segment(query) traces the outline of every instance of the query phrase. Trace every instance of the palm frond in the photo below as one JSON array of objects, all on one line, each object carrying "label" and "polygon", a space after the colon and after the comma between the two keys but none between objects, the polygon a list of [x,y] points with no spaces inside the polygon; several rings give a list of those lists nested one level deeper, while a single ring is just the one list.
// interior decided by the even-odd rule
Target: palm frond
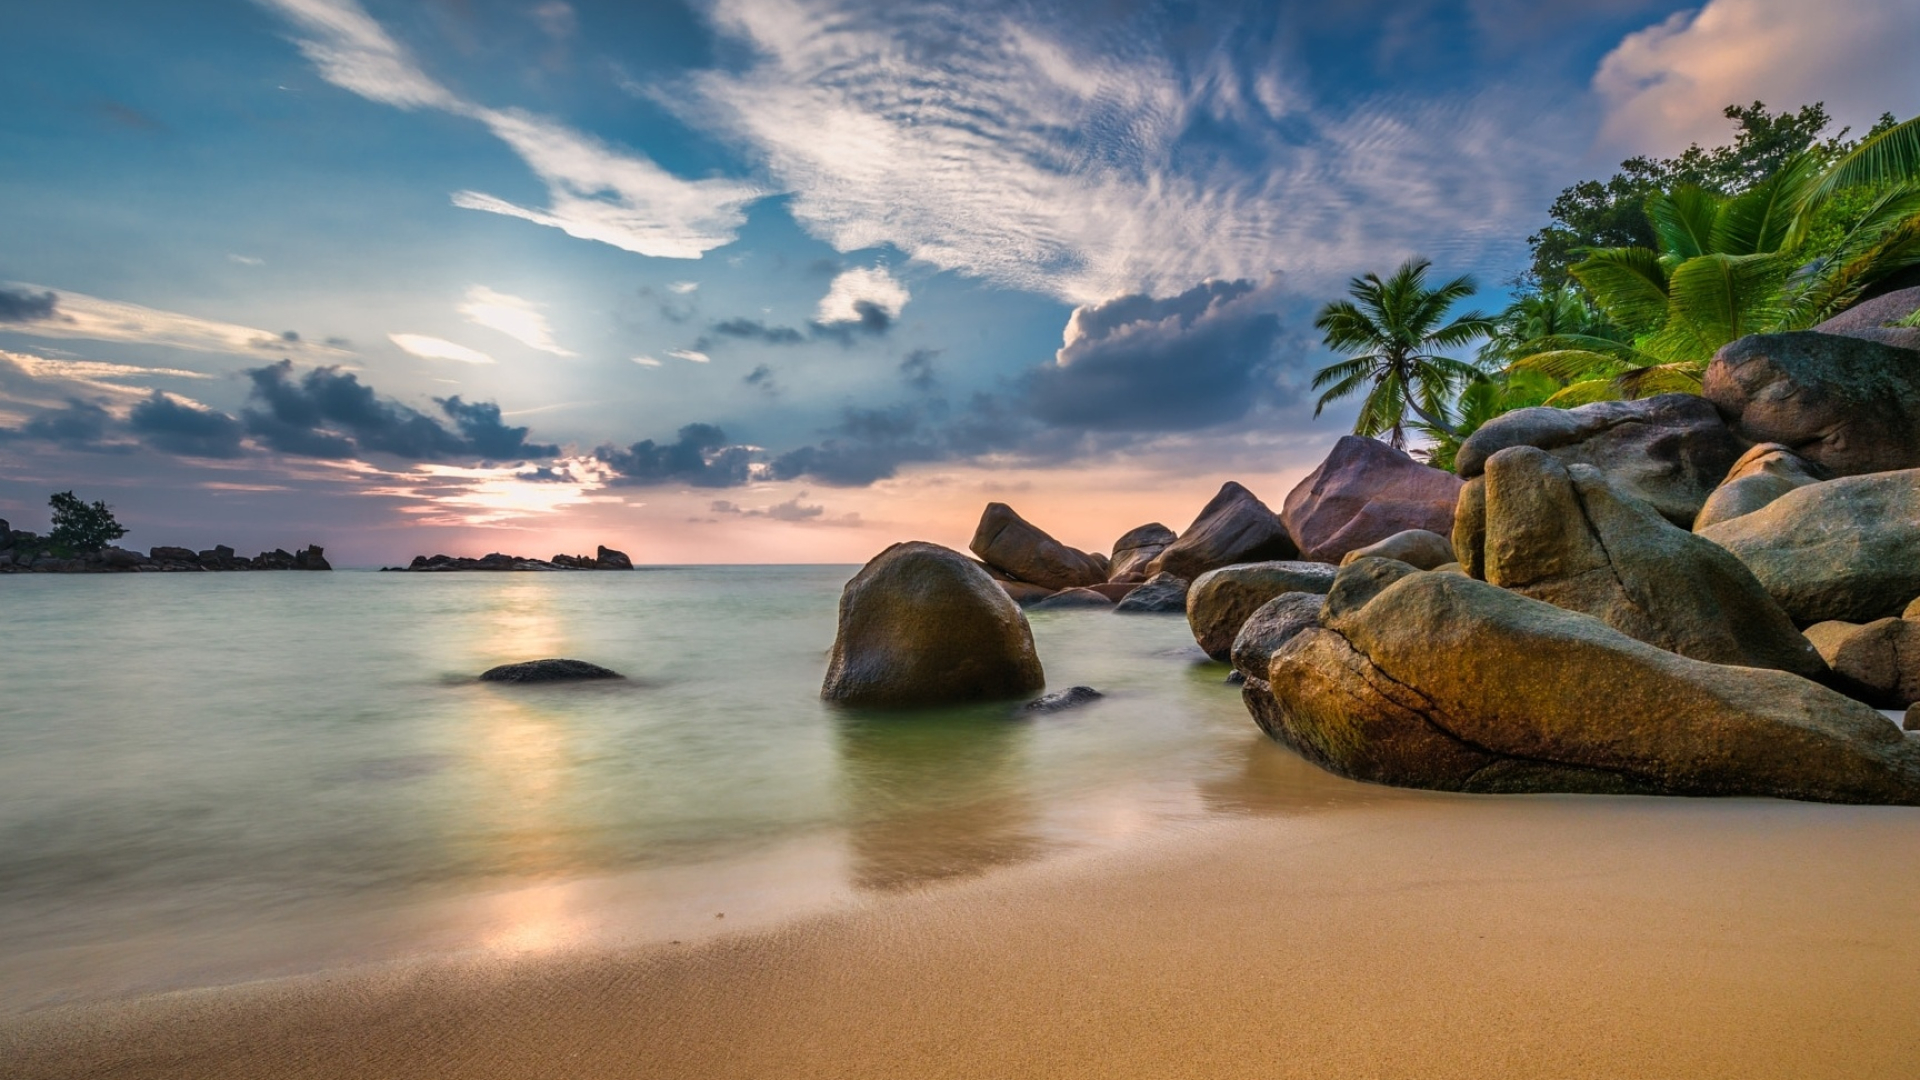
[{"label": "palm frond", "polygon": [[1645,247],[1590,249],[1582,262],[1570,268],[1570,272],[1593,296],[1604,313],[1615,323],[1632,334],[1652,332],[1664,322],[1668,305],[1668,276],[1656,253]]},{"label": "palm frond", "polygon": [[1843,188],[1859,185],[1904,181],[1920,181],[1920,117],[1914,117],[1900,123],[1872,138],[1866,140],[1832,165],[1809,193],[1809,202],[1825,199]]},{"label": "palm frond", "polygon": [[1659,240],[1662,258],[1676,262],[1700,256],[1713,250],[1711,239],[1720,210],[1725,201],[1723,196],[1696,186],[1687,185],[1651,196],[1646,203],[1646,214]]}]

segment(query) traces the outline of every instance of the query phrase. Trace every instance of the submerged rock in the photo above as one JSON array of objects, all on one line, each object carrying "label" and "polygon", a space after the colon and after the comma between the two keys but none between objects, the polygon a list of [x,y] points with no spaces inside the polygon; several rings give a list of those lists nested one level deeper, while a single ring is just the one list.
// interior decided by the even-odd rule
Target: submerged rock
[{"label": "submerged rock", "polygon": [[1196,641],[1213,660],[1228,661],[1236,636],[1251,615],[1269,600],[1286,593],[1325,593],[1335,579],[1336,569],[1323,563],[1296,561],[1275,561],[1230,566],[1204,574],[1194,581],[1187,595],[1186,614]]},{"label": "submerged rock", "polygon": [[1801,625],[1833,620],[1861,623],[1898,614],[1920,594],[1920,471],[1911,469],[1843,478],[1793,489],[1757,511],[1701,529],[1699,535],[1727,549],[1743,562],[1786,612]]},{"label": "submerged rock", "polygon": [[1022,707],[1024,712],[1057,712],[1090,703],[1103,697],[1102,693],[1091,687],[1082,685],[1045,695],[1027,703]]},{"label": "submerged rock", "polygon": [[1645,503],[1622,495],[1597,468],[1564,464],[1541,449],[1522,446],[1501,450],[1486,465],[1483,502],[1462,504],[1483,508],[1484,524],[1464,531],[1484,535],[1483,573],[1485,581],[1563,608],[1594,616],[1620,632],[1663,649],[1708,662],[1781,669],[1813,679],[1827,672],[1816,651],[1750,570],[1721,547],[1670,523]]},{"label": "submerged rock", "polygon": [[1161,572],[1131,591],[1115,605],[1116,613],[1136,614],[1145,613],[1185,613],[1189,582],[1170,573]]},{"label": "submerged rock", "polygon": [[1265,504],[1237,482],[1227,481],[1184,533],[1152,560],[1147,569],[1149,576],[1165,572],[1189,581],[1208,571],[1233,564],[1297,558],[1298,550],[1279,519]]},{"label": "submerged rock", "polygon": [[1419,463],[1406,454],[1377,439],[1348,435],[1338,439],[1326,459],[1286,496],[1281,517],[1287,531],[1299,548],[1303,559],[1337,564],[1350,552],[1411,529],[1441,533],[1450,529],[1462,480],[1454,474]]},{"label": "submerged rock", "polygon": [[481,681],[515,683],[534,683],[612,679],[624,679],[620,673],[585,661],[562,658],[550,658],[533,661],[497,666],[479,675]]},{"label": "submerged rock", "polygon": [[1508,447],[1530,446],[1545,450],[1566,464],[1586,464],[1601,470],[1621,493],[1646,502],[1675,524],[1689,528],[1706,500],[1742,452],[1742,445],[1712,405],[1694,394],[1667,394],[1641,400],[1596,402],[1570,409],[1535,407],[1514,410],[1488,422],[1463,441],[1455,460],[1461,478],[1479,477],[1491,456]]},{"label": "submerged rock", "polygon": [[837,632],[822,690],[823,699],[854,706],[907,707],[1017,698],[1043,688],[1045,679],[1027,620],[1002,587],[970,559],[950,549],[923,541],[894,544],[867,563],[842,591]]},{"label": "submerged rock", "polygon": [[1273,655],[1266,681],[1249,680],[1243,694],[1263,730],[1331,770],[1354,778],[1407,786],[1479,792],[1577,792],[1768,796],[1838,802],[1920,804],[1920,738],[1905,735],[1875,709],[1792,674],[1694,661],[1630,638],[1594,619],[1455,574],[1424,573],[1384,560],[1366,559],[1344,567],[1326,603],[1321,626],[1302,631]]}]

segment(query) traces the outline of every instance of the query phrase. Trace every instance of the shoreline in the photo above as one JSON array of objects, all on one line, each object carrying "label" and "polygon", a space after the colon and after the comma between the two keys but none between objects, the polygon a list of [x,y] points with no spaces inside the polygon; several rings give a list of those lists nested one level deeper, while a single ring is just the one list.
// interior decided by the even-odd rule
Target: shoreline
[{"label": "shoreline", "polygon": [[1456,796],[1193,826],[1115,851],[1004,869],[965,881],[864,898],[850,907],[688,944],[596,948],[532,958],[450,956],[0,1018],[0,1052],[23,1078],[198,1076],[610,1077],[615,1076],[1554,1076],[1897,1077],[1920,1060],[1920,814],[1910,809],[1744,800]]}]

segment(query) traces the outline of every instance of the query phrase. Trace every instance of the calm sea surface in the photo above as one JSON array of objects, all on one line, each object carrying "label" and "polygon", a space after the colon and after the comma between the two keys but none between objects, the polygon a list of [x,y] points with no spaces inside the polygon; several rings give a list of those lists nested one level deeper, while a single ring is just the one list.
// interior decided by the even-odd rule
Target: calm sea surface
[{"label": "calm sea surface", "polygon": [[[1206,663],[1181,618],[1074,611],[1030,615],[1050,689],[1089,684],[1109,695],[1088,708],[1022,720],[1007,705],[890,715],[836,711],[817,700],[840,588],[854,567],[724,567],[595,574],[296,574],[18,576],[0,581],[0,1010],[313,970],[339,963],[459,950],[536,951],[598,940],[637,941],[690,937],[1063,853],[1105,847],[1221,814],[1284,813],[1395,795],[1327,777],[1259,736],[1220,665]],[[495,664],[550,656],[578,657],[627,673],[630,682],[539,688],[480,684],[471,677]]]}]

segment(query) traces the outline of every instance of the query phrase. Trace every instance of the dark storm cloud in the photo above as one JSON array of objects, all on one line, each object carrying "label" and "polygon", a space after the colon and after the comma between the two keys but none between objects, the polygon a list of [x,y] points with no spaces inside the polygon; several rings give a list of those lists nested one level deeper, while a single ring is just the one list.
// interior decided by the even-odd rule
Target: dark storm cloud
[{"label": "dark storm cloud", "polygon": [[227,459],[240,456],[243,452],[242,441],[245,429],[241,422],[223,412],[184,405],[157,391],[132,409],[128,422],[129,429],[152,448],[183,456]]},{"label": "dark storm cloud", "polygon": [[749,481],[755,453],[751,447],[729,444],[723,430],[709,423],[692,423],[681,428],[674,443],[660,444],[649,438],[623,449],[609,445],[598,448],[594,456],[612,468],[619,476],[611,482],[616,486],[646,486],[681,482],[696,487],[719,488],[742,485]]},{"label": "dark storm cloud", "polygon": [[741,318],[735,318],[714,324],[711,329],[713,333],[732,338],[757,341],[776,345],[799,344],[807,340],[806,335],[792,327],[770,325],[760,321]]},{"label": "dark storm cloud", "polygon": [[940,354],[940,350],[922,348],[913,350],[902,359],[897,369],[902,379],[910,388],[923,393],[933,392],[939,385],[938,375],[933,361]]},{"label": "dark storm cloud", "polygon": [[16,323],[47,320],[55,315],[58,301],[56,293],[49,291],[37,294],[25,288],[0,288],[0,323]]},{"label": "dark storm cloud", "polygon": [[247,431],[271,449],[286,453],[325,458],[343,458],[366,452],[381,453],[416,461],[458,459],[509,460],[557,454],[557,446],[526,443],[528,428],[504,426],[497,404],[463,402],[458,396],[435,400],[455,428],[407,406],[379,395],[355,376],[332,367],[314,368],[296,378],[290,361],[284,361],[245,372],[253,382],[251,400],[259,404],[242,412]]},{"label": "dark storm cloud", "polygon": [[809,321],[805,330],[742,317],[729,319],[710,325],[708,335],[702,335],[691,347],[696,351],[708,351],[715,343],[713,336],[776,346],[795,346],[814,341],[832,341],[847,347],[861,339],[882,336],[895,326],[895,319],[886,309],[871,301],[858,299],[852,304],[858,318],[854,321],[830,323]]},{"label": "dark storm cloud", "polygon": [[1235,420],[1272,395],[1280,326],[1272,280],[1265,287],[1243,279],[1231,282],[1209,281],[1168,299],[1133,294],[1074,311],[1055,363],[1028,373],[1023,394],[1034,417],[1049,426],[1115,432],[1165,432],[1193,430]]},{"label": "dark storm cloud", "polygon": [[893,476],[903,463],[937,460],[949,456],[948,440],[938,424],[938,414],[945,410],[943,404],[930,408],[905,404],[882,408],[845,408],[838,424],[824,432],[827,437],[817,444],[804,446],[775,457],[769,464],[769,475],[780,480],[808,477],[832,486],[863,486]]},{"label": "dark storm cloud", "polygon": [[127,443],[110,441],[109,435],[117,428],[113,415],[98,404],[75,398],[68,399],[64,407],[40,409],[18,428],[0,428],[0,441],[21,440],[51,443],[65,448],[98,452],[122,453],[133,449]]}]

